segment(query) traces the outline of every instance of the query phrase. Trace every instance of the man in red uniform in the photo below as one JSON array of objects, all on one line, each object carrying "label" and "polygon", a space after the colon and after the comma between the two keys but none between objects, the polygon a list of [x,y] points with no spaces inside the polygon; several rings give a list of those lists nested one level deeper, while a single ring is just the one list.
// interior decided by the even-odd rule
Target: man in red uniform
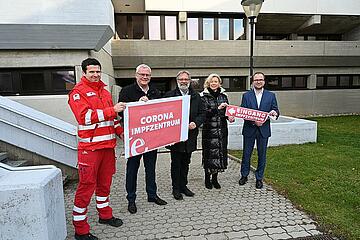
[{"label": "man in red uniform", "polygon": [[120,136],[124,131],[116,119],[117,113],[125,110],[125,103],[118,103],[114,106],[110,93],[103,87],[107,86],[101,81],[101,65],[97,59],[89,58],[82,62],[83,75],[80,82],[74,88],[70,93],[68,102],[75,117],[78,123],[78,165],[79,181],[77,190],[75,196],[73,212],[73,224],[75,228],[75,239],[80,240],[94,240],[99,239],[90,233],[90,227],[87,221],[87,207],[95,190],[97,209],[99,216],[99,223],[117,227],[122,226],[122,220],[113,216],[112,209],[109,205],[109,198],[112,176],[115,172],[115,157],[116,135]]}]

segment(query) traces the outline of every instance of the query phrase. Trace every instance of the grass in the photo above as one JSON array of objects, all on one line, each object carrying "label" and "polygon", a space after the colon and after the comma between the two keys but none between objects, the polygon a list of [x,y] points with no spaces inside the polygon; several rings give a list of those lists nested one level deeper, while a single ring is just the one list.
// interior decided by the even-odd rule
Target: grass
[{"label": "grass", "polygon": [[[269,147],[267,157],[267,165],[265,173],[265,180],[269,183],[278,191],[284,194],[296,205],[311,215],[315,217],[320,226],[339,237],[349,239],[360,239],[360,125],[360,115],[349,116],[309,118],[318,122],[318,138],[317,143],[313,143],[298,145],[291,145],[276,147]],[[242,151],[233,151],[232,154],[241,158]],[[257,157],[254,150],[254,154],[252,158],[253,166],[256,166],[256,161]]]}]

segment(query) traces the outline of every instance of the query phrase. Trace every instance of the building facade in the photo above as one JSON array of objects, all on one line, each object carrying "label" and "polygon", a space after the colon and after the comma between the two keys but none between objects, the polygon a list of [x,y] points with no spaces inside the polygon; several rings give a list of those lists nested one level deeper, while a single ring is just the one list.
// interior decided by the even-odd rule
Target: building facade
[{"label": "building facade", "polygon": [[[97,57],[103,64],[104,73],[103,78],[116,97],[117,86],[124,86],[134,81],[134,68],[141,63],[145,63],[152,67],[152,80],[164,92],[176,86],[174,77],[179,70],[186,69],[192,73],[192,78],[197,80],[197,89],[201,92],[204,79],[211,73],[218,73],[222,78],[232,104],[240,104],[242,92],[250,88],[249,72],[250,38],[248,21],[244,14],[239,0],[196,1],[184,0],[169,1],[155,0],[134,0],[78,1],[62,0],[57,3],[41,0],[24,1],[14,0],[11,4],[0,0],[0,94],[32,106],[68,121],[72,118],[66,105],[67,93],[81,76],[80,61],[87,56]],[[268,78],[267,88],[276,91],[282,114],[294,116],[360,113],[360,89],[360,2],[356,0],[337,1],[333,0],[265,0],[255,25],[254,58],[254,70],[264,72]]]}]

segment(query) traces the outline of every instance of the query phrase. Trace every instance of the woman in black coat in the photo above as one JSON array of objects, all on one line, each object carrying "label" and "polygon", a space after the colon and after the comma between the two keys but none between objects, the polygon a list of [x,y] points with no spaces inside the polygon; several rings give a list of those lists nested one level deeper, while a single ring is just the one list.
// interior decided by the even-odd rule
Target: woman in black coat
[{"label": "woman in black coat", "polygon": [[221,87],[222,79],[216,74],[210,74],[204,84],[204,91],[200,94],[206,113],[206,118],[203,124],[202,135],[202,161],[205,172],[205,187],[209,189],[213,187],[217,189],[221,188],[221,187],[218,181],[218,172],[223,172],[227,167],[227,155],[228,133],[227,120],[233,123],[234,118],[225,116],[226,107],[229,103],[225,90]]}]

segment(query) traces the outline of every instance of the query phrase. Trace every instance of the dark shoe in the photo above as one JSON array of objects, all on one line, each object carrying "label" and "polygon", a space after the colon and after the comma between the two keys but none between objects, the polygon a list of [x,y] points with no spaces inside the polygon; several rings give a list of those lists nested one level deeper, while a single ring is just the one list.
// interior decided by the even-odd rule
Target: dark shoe
[{"label": "dark shoe", "polygon": [[135,202],[129,202],[128,206],[128,210],[131,214],[135,214],[137,212],[137,208]]},{"label": "dark shoe", "polygon": [[221,187],[219,183],[218,184],[218,179],[217,178],[218,174],[216,173],[212,175],[212,184],[215,189],[220,189]]},{"label": "dark shoe", "polygon": [[210,174],[206,169],[205,171],[205,187],[208,189],[212,189],[213,186],[210,180]]},{"label": "dark shoe", "polygon": [[245,177],[242,176],[239,181],[239,185],[243,185],[249,180],[247,179],[249,178]]},{"label": "dark shoe", "polygon": [[90,233],[82,235],[75,234],[75,239],[78,240],[98,240],[98,238]]},{"label": "dark shoe", "polygon": [[178,200],[183,200],[183,197],[181,193],[177,191],[173,191],[172,193],[175,199]]},{"label": "dark shoe", "polygon": [[99,223],[101,224],[105,224],[115,227],[120,227],[123,223],[121,219],[114,217],[113,217],[109,219],[103,219],[99,218]]},{"label": "dark shoe", "polygon": [[165,205],[168,203],[157,196],[154,198],[148,198],[148,202],[153,202],[158,205]]},{"label": "dark shoe", "polygon": [[182,194],[183,192],[185,196],[192,197],[196,194],[194,193],[186,187],[184,187],[184,188],[181,192]]},{"label": "dark shoe", "polygon": [[263,188],[263,184],[262,180],[256,180],[256,188],[259,189]]}]

